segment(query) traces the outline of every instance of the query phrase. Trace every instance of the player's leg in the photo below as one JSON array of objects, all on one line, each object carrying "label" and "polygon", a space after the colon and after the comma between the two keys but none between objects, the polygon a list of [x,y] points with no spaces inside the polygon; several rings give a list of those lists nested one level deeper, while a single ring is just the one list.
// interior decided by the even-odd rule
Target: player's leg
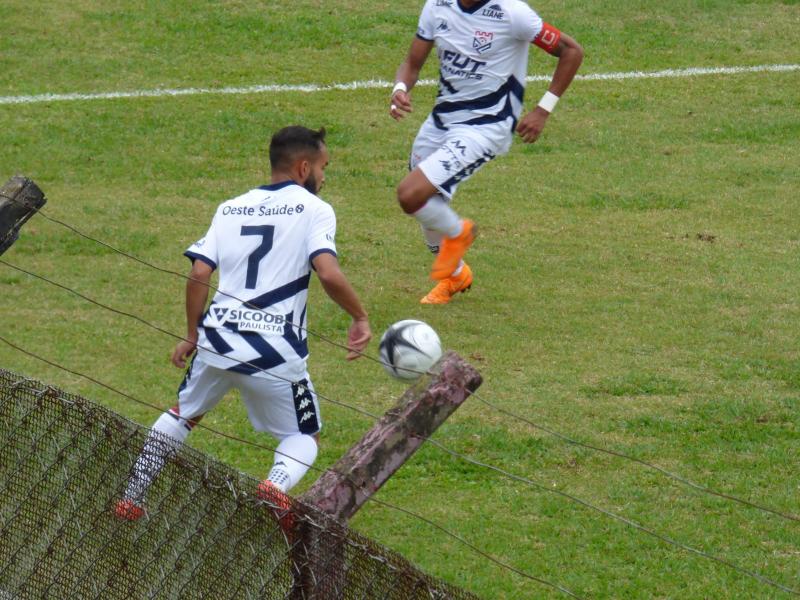
[{"label": "player's leg", "polygon": [[257,376],[243,376],[239,385],[251,422],[256,430],[271,433],[279,442],[274,454],[272,466],[266,479],[259,484],[256,493],[260,499],[268,503],[281,527],[291,540],[294,523],[291,500],[285,493],[299,482],[316,459],[318,450],[318,435],[321,428],[319,405],[307,374],[295,383]]},{"label": "player's leg", "polygon": [[241,391],[251,422],[256,430],[272,434],[279,442],[273,457],[273,463],[266,480],[282,492],[287,492],[299,482],[316,459],[318,451],[318,435],[321,428],[319,405],[313,386],[306,373],[305,377],[294,383],[261,376],[240,376],[241,381],[236,384]]},{"label": "player's leg", "polygon": [[397,199],[404,212],[415,217],[424,229],[440,236],[454,236],[461,232],[461,219],[449,205],[449,197],[444,197],[430,177],[419,168],[419,164],[440,149],[446,140],[446,132],[437,128],[430,117],[422,125],[413,143],[409,163],[409,172],[397,187]]},{"label": "player's leg", "polygon": [[162,414],[155,422],[133,467],[131,475],[123,497],[118,503],[115,509],[117,516],[134,521],[143,515],[147,492],[169,459],[177,452],[188,436],[194,426],[208,410],[214,407],[233,385],[224,371],[207,365],[200,359],[195,357],[188,369],[178,391],[178,404]]},{"label": "player's leg", "polygon": [[[436,255],[430,276],[440,281],[420,302],[424,304],[447,304],[455,294],[468,290],[472,286],[473,276],[470,267],[463,261],[463,257],[475,237],[475,229],[472,221],[459,219],[460,233],[455,236],[450,235],[425,214],[432,205],[436,207],[436,200],[440,200],[440,206],[446,207],[461,182],[467,179],[484,164],[496,156],[496,142],[476,132],[471,128],[442,132],[426,122],[415,141],[410,163],[412,171],[399,189],[401,203],[404,198],[401,192],[406,192],[407,208],[413,208],[414,204],[407,199],[416,200],[434,188],[436,192],[423,207],[413,214],[421,222],[427,245]],[[420,184],[414,172],[428,185]]]}]

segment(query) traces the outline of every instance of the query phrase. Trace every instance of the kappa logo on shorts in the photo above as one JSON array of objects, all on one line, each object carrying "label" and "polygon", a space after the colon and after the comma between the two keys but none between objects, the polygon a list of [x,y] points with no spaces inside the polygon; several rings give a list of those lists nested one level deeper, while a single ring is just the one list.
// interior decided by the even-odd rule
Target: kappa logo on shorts
[{"label": "kappa logo on shorts", "polygon": [[464,167],[464,164],[451,143],[444,146],[443,149],[450,155],[450,160],[440,159],[443,167],[445,167],[448,173],[460,170]]},{"label": "kappa logo on shorts", "polygon": [[490,49],[492,44],[494,33],[481,31],[477,30],[479,31],[475,31],[475,36],[473,40],[473,48],[480,54]]},{"label": "kappa logo on shorts", "polygon": [[460,140],[455,140],[451,143],[456,149],[460,151],[462,156],[465,156],[467,148],[466,147]]},{"label": "kappa logo on shorts", "polygon": [[319,431],[320,427],[315,405],[313,401],[313,396],[309,388],[307,379],[303,379],[298,382],[292,384],[292,392],[294,400],[297,421],[300,432],[304,434],[313,434]]}]

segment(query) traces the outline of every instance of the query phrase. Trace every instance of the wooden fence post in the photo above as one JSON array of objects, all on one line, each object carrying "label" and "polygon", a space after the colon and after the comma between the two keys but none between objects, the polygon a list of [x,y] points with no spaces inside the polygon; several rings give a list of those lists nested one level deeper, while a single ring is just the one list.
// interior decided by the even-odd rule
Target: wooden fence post
[{"label": "wooden fence post", "polygon": [[[386,413],[357,444],[352,447],[338,462],[324,473],[300,499],[303,503],[313,505],[342,524],[346,523],[363,505],[410,457],[466,399],[483,382],[480,374],[454,352],[447,352],[432,370],[433,376],[424,376],[404,393],[395,406]],[[298,579],[293,599],[336,599],[344,588],[344,549],[339,546],[340,556],[336,557],[318,555],[305,549],[325,547],[337,549],[336,543],[324,544],[319,539],[324,533],[301,525],[299,533],[303,539],[293,547],[294,563],[298,568]]]},{"label": "wooden fence post", "polygon": [[31,180],[21,176],[14,176],[0,188],[0,256],[18,239],[18,233],[23,224],[41,208],[46,202],[44,194],[40,188]]}]

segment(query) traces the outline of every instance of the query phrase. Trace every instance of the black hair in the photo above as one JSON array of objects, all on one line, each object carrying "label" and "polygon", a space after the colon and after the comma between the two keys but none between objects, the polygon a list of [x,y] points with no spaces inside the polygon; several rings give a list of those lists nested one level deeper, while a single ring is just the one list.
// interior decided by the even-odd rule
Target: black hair
[{"label": "black hair", "polygon": [[287,126],[273,135],[270,143],[269,152],[270,162],[272,169],[281,168],[286,168],[302,154],[316,155],[322,148],[325,142],[326,131],[324,126],[317,131],[301,126]]}]

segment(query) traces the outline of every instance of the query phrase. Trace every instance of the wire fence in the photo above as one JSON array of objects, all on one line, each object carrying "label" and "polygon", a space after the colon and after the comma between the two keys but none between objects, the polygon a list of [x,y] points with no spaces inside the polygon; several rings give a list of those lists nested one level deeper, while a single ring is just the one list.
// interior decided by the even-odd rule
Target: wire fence
[{"label": "wire fence", "polygon": [[472,599],[476,596],[424,574],[405,559],[348,529],[311,506],[292,500],[293,527],[276,518],[276,507],[256,496],[257,481],[185,446],[175,453],[149,490],[147,514],[135,522],[120,520],[114,514],[114,504],[120,498],[149,431],[81,397],[0,369],[0,598],[98,598],[109,599],[156,598],[383,599]]},{"label": "wire fence", "polygon": [[[451,455],[471,463],[499,473],[520,483],[560,495],[571,501],[628,525],[663,542],[704,558],[712,560],[760,582],[789,593],[798,594],[798,590],[784,585],[763,575],[756,570],[740,566],[723,558],[678,541],[588,502],[558,491],[547,489],[527,477],[514,474],[490,464],[485,464],[470,457],[453,451],[439,443],[426,439],[430,443]],[[623,453],[581,442],[561,433],[549,429],[493,403],[477,394],[473,394],[481,402],[494,411],[514,417],[565,442],[586,448],[592,451],[610,455],[637,463],[698,492],[719,497],[790,521],[797,521],[800,517],[721,492],[690,481],[659,466]],[[158,327],[136,315],[115,309],[77,292],[72,289],[0,259],[1,264],[43,280],[63,289],[105,309],[133,319],[172,337],[181,337]],[[67,228],[77,235],[104,246],[121,255],[155,270],[186,279],[191,279],[181,274],[150,263],[85,234],[73,226],[39,212],[45,218]],[[578,597],[566,588],[512,568],[495,560],[504,568],[559,590],[567,595]],[[374,418],[378,416],[351,405],[322,396],[326,400]],[[307,333],[316,337],[328,344],[339,347],[345,346],[307,329]],[[367,354],[361,355],[380,364],[380,359]],[[473,547],[472,549],[491,559],[488,555]],[[456,537],[449,530],[446,534]]]}]

